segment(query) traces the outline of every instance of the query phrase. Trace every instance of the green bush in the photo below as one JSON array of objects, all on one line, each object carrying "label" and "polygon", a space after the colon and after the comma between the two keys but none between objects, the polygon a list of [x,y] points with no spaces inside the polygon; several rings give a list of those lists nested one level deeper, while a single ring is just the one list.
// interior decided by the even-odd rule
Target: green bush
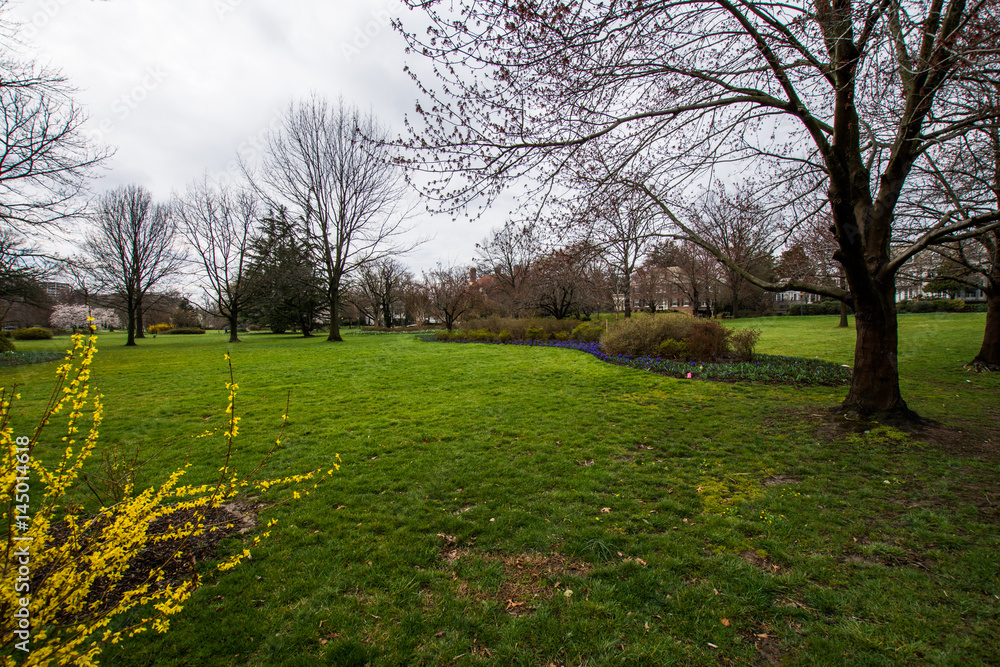
[{"label": "green bush", "polygon": [[731,336],[731,343],[735,356],[741,361],[751,361],[753,357],[756,345],[760,338],[762,332],[758,329],[754,328],[748,328],[733,332]]},{"label": "green bush", "polygon": [[597,323],[591,322],[583,322],[573,329],[571,333],[572,339],[583,342],[596,342],[600,340],[601,336],[605,331],[604,327]]},{"label": "green bush", "polygon": [[164,333],[171,334],[205,334],[206,330],[201,328],[193,327],[181,327],[177,328],[172,328]]},{"label": "green bush", "polygon": [[434,336],[435,340],[442,341],[449,341],[451,338],[450,332],[447,330],[440,330],[435,332]]},{"label": "green bush", "polygon": [[38,327],[34,327],[30,328],[25,328],[17,329],[12,332],[12,337],[16,340],[40,340],[51,339],[53,336],[53,332],[49,329]]},{"label": "green bush", "polygon": [[476,330],[477,331],[467,332],[466,339],[473,342],[494,342],[498,340],[498,335],[486,329]]},{"label": "green bush", "polygon": [[673,339],[668,339],[659,344],[659,356],[663,358],[674,359],[683,359],[687,357],[689,352],[686,342]]},{"label": "green bush", "polygon": [[[510,333],[510,340],[518,341],[527,340],[544,340],[555,339],[558,332],[567,332],[570,336],[580,322],[571,319],[559,320],[552,318],[503,318],[494,316],[492,317],[462,322],[461,330],[468,332],[485,330],[497,335],[504,331]],[[538,329],[541,333],[535,333],[536,338],[529,338],[528,329]]]},{"label": "green bush", "polygon": [[660,344],[668,339],[686,340],[695,323],[695,318],[686,314],[673,313],[669,314],[643,316],[637,315],[614,324],[599,338],[605,353],[612,355],[645,356],[658,356]]},{"label": "green bush", "polygon": [[13,342],[9,337],[4,336],[0,338],[0,353],[13,352],[16,348]]},{"label": "green bush", "polygon": [[540,327],[532,326],[528,326],[525,332],[525,339],[527,340],[534,341],[547,340],[544,330]]},{"label": "green bush", "polygon": [[694,324],[686,340],[691,356],[700,361],[714,361],[726,355],[730,348],[730,339],[733,332],[718,322],[710,320],[702,320]]},{"label": "green bush", "polygon": [[561,341],[565,341],[570,340],[571,336],[571,332],[567,331],[555,331],[552,336],[554,340]]},{"label": "green bush", "polygon": [[801,305],[793,305],[788,307],[787,314],[795,316],[802,315],[829,315],[840,314],[841,301],[831,299],[826,299],[818,302]]},{"label": "green bush", "polygon": [[897,303],[897,311],[900,313],[919,313],[942,312],[963,312],[967,311],[965,301],[958,299],[913,299]]},{"label": "green bush", "polygon": [[508,330],[504,329],[498,334],[498,338],[499,342],[506,343],[510,342],[512,339],[512,333]]}]

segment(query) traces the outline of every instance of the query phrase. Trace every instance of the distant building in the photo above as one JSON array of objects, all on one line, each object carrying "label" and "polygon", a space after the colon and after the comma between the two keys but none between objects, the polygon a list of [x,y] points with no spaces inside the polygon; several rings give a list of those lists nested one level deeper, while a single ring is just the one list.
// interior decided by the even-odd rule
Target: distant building
[{"label": "distant building", "polygon": [[41,284],[48,296],[54,304],[65,304],[70,301],[74,291],[71,285],[62,282],[54,281],[44,281]]}]

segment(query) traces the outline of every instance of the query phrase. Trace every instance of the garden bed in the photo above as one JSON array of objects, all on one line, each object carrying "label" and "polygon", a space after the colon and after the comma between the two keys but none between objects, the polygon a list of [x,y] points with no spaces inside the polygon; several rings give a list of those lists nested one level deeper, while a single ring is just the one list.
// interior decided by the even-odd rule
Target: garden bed
[{"label": "garden bed", "polygon": [[454,342],[459,343],[478,342],[493,344],[558,347],[586,352],[608,363],[646,370],[681,379],[701,379],[719,381],[749,381],[753,382],[835,386],[844,385],[850,381],[851,371],[849,367],[821,360],[762,354],[754,354],[751,361],[737,362],[714,362],[682,361],[653,357],[633,357],[626,355],[611,355],[604,353],[599,342],[563,341],[501,341],[436,340],[434,336],[424,336],[421,340],[437,342]]}]

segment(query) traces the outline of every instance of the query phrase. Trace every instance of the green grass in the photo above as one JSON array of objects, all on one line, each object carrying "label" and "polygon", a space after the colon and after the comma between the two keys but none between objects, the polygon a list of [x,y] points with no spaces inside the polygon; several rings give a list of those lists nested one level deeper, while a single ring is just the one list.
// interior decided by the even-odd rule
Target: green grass
[{"label": "green grass", "polygon": [[[996,451],[1000,379],[961,369],[979,348],[984,315],[901,315],[901,368],[904,393],[912,408],[949,426],[913,437],[869,424],[838,430],[824,416],[847,393],[844,387],[802,387],[682,381],[604,363],[587,354],[553,348],[422,343],[413,336],[360,336],[338,345],[290,336],[248,335],[234,347],[220,334],[149,339],[128,350],[119,334],[101,334],[94,375],[106,398],[105,446],[136,443],[157,456],[142,472],[147,484],[189,461],[191,481],[209,481],[219,464],[222,442],[188,437],[222,423],[227,372],[222,353],[231,349],[240,389],[239,466],[250,466],[270,447],[291,391],[291,421],[265,475],[324,468],[340,453],[343,470],[307,498],[263,511],[280,522],[272,539],[254,552],[253,560],[225,576],[212,575],[164,636],[145,636],[105,652],[105,665],[421,665],[466,664],[669,665],[766,664],[768,655],[792,665],[990,664],[1000,652],[1000,463]],[[854,330],[836,330],[836,316],[737,321],[764,330],[759,351],[851,363]],[[52,363],[1,370],[0,380],[23,384],[14,429],[26,429],[46,393],[54,367]],[[23,343],[23,349],[63,349],[64,339]],[[52,431],[50,456],[60,443]]]}]

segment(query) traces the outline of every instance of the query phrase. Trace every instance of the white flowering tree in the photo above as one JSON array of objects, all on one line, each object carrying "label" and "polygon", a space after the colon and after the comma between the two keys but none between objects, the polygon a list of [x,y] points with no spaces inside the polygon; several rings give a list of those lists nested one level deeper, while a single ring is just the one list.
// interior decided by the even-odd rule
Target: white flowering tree
[{"label": "white flowering tree", "polygon": [[[53,327],[66,329],[85,328],[91,323],[98,328],[112,329],[122,327],[117,315],[113,310],[105,308],[97,308],[91,309],[84,305],[58,305],[50,317],[50,323]],[[90,316],[93,320],[89,321]]]}]

